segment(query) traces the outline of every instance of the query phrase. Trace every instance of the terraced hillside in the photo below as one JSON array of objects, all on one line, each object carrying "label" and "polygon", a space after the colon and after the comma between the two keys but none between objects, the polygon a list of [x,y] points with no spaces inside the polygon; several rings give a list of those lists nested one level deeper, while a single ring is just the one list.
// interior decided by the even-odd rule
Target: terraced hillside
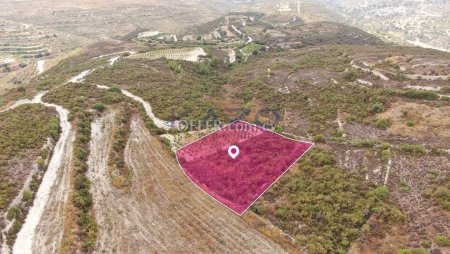
[{"label": "terraced hillside", "polygon": [[[24,104],[37,104],[56,109],[60,122],[49,121],[49,112],[34,113],[35,121],[24,126],[37,132],[20,132],[16,135],[1,134],[1,144],[10,144],[11,140],[37,135],[42,142],[48,127],[60,136],[52,154],[42,164],[42,183],[33,184],[35,202],[28,202],[29,211],[13,209],[2,215],[10,221],[19,214],[24,223],[10,228],[18,237],[2,238],[2,253],[80,253],[314,253],[448,253],[450,249],[449,185],[450,153],[449,140],[450,108],[448,69],[450,55],[436,50],[389,45],[360,30],[333,22],[311,22],[305,19],[289,21],[289,15],[250,13],[231,13],[207,23],[164,38],[139,36],[140,32],[161,30],[151,26],[136,30],[116,40],[94,43],[32,78],[18,89],[12,89],[0,97],[4,109]],[[213,122],[227,123],[237,119],[267,126],[281,134],[294,139],[315,141],[315,147],[298,162],[241,217],[233,213],[199,190],[186,178],[173,155],[175,149],[209,133]],[[4,207],[14,204],[11,200],[18,192],[16,187],[12,193],[8,188]],[[0,124],[11,133],[20,121]],[[278,3],[276,12],[285,12],[288,7]],[[11,111],[0,112],[0,118],[8,118]],[[17,110],[37,112],[22,105]],[[17,175],[16,168],[9,166],[7,171]],[[25,158],[29,166],[35,158]]]}]

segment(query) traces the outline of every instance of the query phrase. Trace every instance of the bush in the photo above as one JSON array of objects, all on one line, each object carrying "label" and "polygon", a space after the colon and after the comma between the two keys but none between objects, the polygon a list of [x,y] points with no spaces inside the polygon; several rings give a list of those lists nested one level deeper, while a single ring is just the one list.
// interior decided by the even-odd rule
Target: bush
[{"label": "bush", "polygon": [[424,146],[422,145],[415,145],[407,144],[403,144],[399,146],[399,151],[406,154],[422,156],[426,154],[426,151]]},{"label": "bush", "polygon": [[106,106],[105,105],[101,103],[98,103],[94,105],[93,104],[92,108],[100,112],[103,112],[106,108]]},{"label": "bush", "polygon": [[439,98],[438,94],[432,91],[422,90],[411,89],[409,90],[399,92],[399,95],[407,98],[414,99],[436,100]]},{"label": "bush", "polygon": [[379,129],[385,130],[390,127],[391,124],[389,119],[378,119],[375,124],[375,126]]},{"label": "bush", "polygon": [[383,103],[379,102],[375,102],[377,103],[374,103],[371,107],[370,111],[374,113],[379,113],[384,111],[384,107]]},{"label": "bush", "polygon": [[320,151],[316,151],[311,153],[311,159],[312,163],[316,166],[321,166],[330,165],[334,164],[335,160],[332,154],[326,152]]},{"label": "bush", "polygon": [[44,170],[45,166],[45,160],[41,158],[38,158],[37,163],[39,171],[40,170]]},{"label": "bush", "polygon": [[323,134],[318,134],[314,136],[313,139],[314,142],[319,142],[317,143],[325,142],[325,138]]},{"label": "bush", "polygon": [[175,61],[169,61],[168,64],[169,69],[177,73],[181,73],[182,69],[181,65],[179,64]]},{"label": "bush", "polygon": [[15,206],[10,206],[12,207],[8,210],[7,219],[11,221],[12,220],[16,218],[21,212],[21,209],[19,207]]},{"label": "bush", "polygon": [[403,192],[407,192],[411,189],[410,188],[407,182],[403,181],[400,182],[400,187]]},{"label": "bush", "polygon": [[261,205],[255,205],[252,207],[252,211],[257,214],[260,215],[264,215],[265,213],[265,208]]},{"label": "bush", "polygon": [[31,203],[33,199],[33,192],[32,192],[28,190],[27,190],[23,192],[23,201],[29,204],[31,204]]},{"label": "bush", "polygon": [[355,72],[351,70],[347,71],[346,71],[342,74],[342,78],[347,81],[354,81],[356,78],[357,77],[356,72]]},{"label": "bush", "polygon": [[369,194],[374,196],[378,199],[381,200],[385,200],[388,196],[389,198],[390,193],[389,189],[385,186],[379,186],[372,190],[371,190]]},{"label": "bush", "polygon": [[439,235],[435,237],[435,241],[437,245],[445,247],[449,247],[450,245],[450,239],[448,237],[440,235]]},{"label": "bush", "polygon": [[199,62],[201,63],[197,63],[194,67],[195,72],[202,75],[210,75],[212,72],[212,68],[210,64],[211,63],[205,62]]},{"label": "bush", "polygon": [[50,132],[50,136],[55,140],[59,139],[60,130],[60,126],[59,119],[56,117],[52,117],[49,122]]},{"label": "bush", "polygon": [[391,154],[390,150],[383,150],[382,153],[382,158],[384,162],[388,162],[391,156]]}]

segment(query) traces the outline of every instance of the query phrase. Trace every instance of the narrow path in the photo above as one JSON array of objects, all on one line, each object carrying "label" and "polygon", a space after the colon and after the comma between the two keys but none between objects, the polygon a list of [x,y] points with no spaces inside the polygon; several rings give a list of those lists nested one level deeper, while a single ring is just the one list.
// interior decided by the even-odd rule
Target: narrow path
[{"label": "narrow path", "polygon": [[[171,122],[166,121],[159,118],[155,116],[152,110],[152,108],[150,104],[140,97],[137,96],[124,89],[121,89],[121,91],[125,96],[129,97],[138,102],[142,104],[146,112],[146,113],[151,119],[157,127],[162,129],[169,130],[171,125]],[[109,89],[110,87],[103,85],[96,85],[97,88],[104,89]]]},{"label": "narrow path", "polygon": [[44,72],[44,68],[45,60],[39,60],[37,63],[37,69],[38,75],[42,74]]},{"label": "narrow path", "polygon": [[91,70],[86,70],[75,76],[69,79],[66,83],[81,83],[83,82],[85,77],[94,71],[96,69],[89,69]]},{"label": "narrow path", "polygon": [[386,76],[380,72],[379,71],[371,70],[367,68],[364,68],[359,66],[354,63],[355,59],[353,59],[350,63],[350,64],[353,68],[361,70],[365,72],[369,72],[385,81],[389,81],[390,79]]}]

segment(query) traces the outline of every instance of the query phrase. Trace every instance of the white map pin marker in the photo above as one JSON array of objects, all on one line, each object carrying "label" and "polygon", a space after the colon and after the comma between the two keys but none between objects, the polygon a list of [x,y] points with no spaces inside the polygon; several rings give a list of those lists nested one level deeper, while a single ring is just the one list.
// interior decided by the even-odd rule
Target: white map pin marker
[{"label": "white map pin marker", "polygon": [[239,148],[237,146],[233,145],[228,148],[228,153],[230,156],[231,157],[234,159],[239,155]]}]

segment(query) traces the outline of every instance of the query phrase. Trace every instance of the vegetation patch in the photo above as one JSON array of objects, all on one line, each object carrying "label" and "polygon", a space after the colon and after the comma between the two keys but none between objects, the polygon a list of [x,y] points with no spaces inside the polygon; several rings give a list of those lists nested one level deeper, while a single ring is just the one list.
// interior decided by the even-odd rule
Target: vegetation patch
[{"label": "vegetation patch", "polygon": [[39,149],[44,145],[50,136],[56,141],[59,137],[59,120],[51,109],[48,109],[41,105],[24,105],[0,114],[0,205],[0,211],[3,211],[17,194],[23,183],[22,180],[17,178],[16,173],[11,171],[7,166],[8,161],[14,157],[23,158],[26,154]]},{"label": "vegetation patch", "polygon": [[438,205],[444,210],[450,212],[450,175],[448,174],[442,179],[438,179],[438,173],[436,172],[432,172],[431,177],[432,182],[432,186],[431,187],[427,189],[422,193],[424,197],[429,198],[431,198]]},{"label": "vegetation patch", "polygon": [[398,150],[402,153],[410,155],[421,156],[425,155],[426,153],[425,147],[422,145],[403,144],[401,144],[398,148]]},{"label": "vegetation patch", "polygon": [[[97,226],[93,212],[93,199],[90,190],[91,182],[86,175],[88,168],[87,162],[89,154],[89,144],[90,140],[92,115],[88,111],[83,111],[76,114],[75,122],[77,127],[77,133],[74,145],[75,171],[73,184],[74,190],[72,198],[73,205],[76,209],[76,223],[79,228],[75,232],[77,241],[81,243],[82,252],[92,253],[96,244],[97,234]],[[75,253],[78,248],[78,244],[73,243],[74,245],[70,247]]]},{"label": "vegetation patch", "polygon": [[299,162],[300,171],[284,177],[264,195],[262,200],[258,201],[253,208],[254,212],[262,213],[276,225],[297,239],[301,245],[306,246],[308,253],[346,253],[352,242],[368,231],[383,231],[387,226],[407,220],[405,216],[397,209],[388,203],[389,191],[385,186],[373,188],[367,187],[358,176],[339,168],[335,164],[333,156],[324,150],[314,149]]},{"label": "vegetation patch", "polygon": [[110,68],[100,69],[88,76],[87,80],[94,83],[116,85],[127,90],[149,102],[152,106],[155,115],[164,120],[184,120],[188,122],[208,119],[212,120],[212,116],[211,112],[214,111],[217,117],[221,117],[221,113],[212,102],[211,98],[218,96],[222,86],[226,81],[220,74],[223,69],[228,67],[216,59],[193,64],[184,61],[162,60],[133,60],[122,60]]},{"label": "vegetation patch", "polygon": [[448,236],[439,235],[435,237],[435,241],[437,245],[445,247],[450,247],[450,238],[446,237]]}]

